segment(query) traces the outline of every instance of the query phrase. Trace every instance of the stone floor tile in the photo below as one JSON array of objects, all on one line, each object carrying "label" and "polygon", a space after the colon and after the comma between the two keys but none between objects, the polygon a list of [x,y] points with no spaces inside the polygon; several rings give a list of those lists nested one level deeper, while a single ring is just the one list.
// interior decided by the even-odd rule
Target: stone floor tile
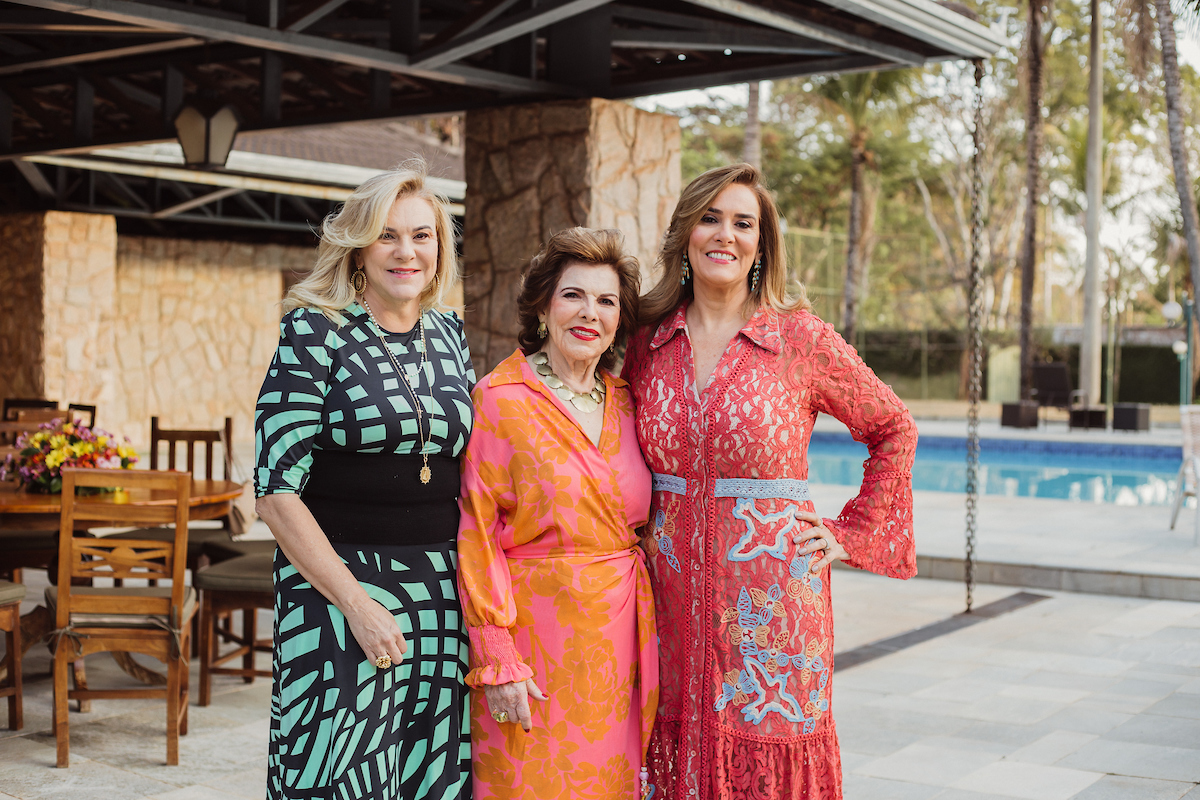
[{"label": "stone floor tile", "polygon": [[1097,657],[1091,657],[1063,654],[1059,654],[1049,657],[1042,667],[1048,670],[1099,676],[1119,676],[1137,665],[1137,661]]},{"label": "stone floor tile", "polygon": [[267,782],[266,760],[264,758],[261,762],[249,768],[206,781],[204,784],[239,797],[243,797],[249,800],[262,800]]},{"label": "stone floor tile", "polygon": [[843,688],[837,684],[837,680],[835,675],[834,693],[832,701],[835,715],[843,709],[864,705],[878,700],[884,697],[884,693],[855,689]]},{"label": "stone floor tile", "polygon": [[1071,800],[1178,800],[1192,788],[1193,784],[1184,782],[1154,780],[1124,776],[1106,775],[1077,795]]},{"label": "stone floor tile", "polygon": [[[887,756],[920,740],[922,736],[916,733],[880,727],[849,725],[838,724],[839,742],[844,753],[847,749],[874,757]],[[844,771],[849,772],[850,768],[844,766]]]},{"label": "stone floor tile", "polygon": [[1011,797],[988,793],[981,793],[953,788],[951,788],[934,795],[934,800],[1011,800]]},{"label": "stone floor tile", "polygon": [[[0,751],[0,787],[22,800],[81,800],[85,797],[109,800],[135,800],[177,788],[178,784],[150,778],[74,755],[70,759],[71,767],[64,769],[56,769],[56,752],[52,739],[48,746],[26,737],[6,741]],[[79,793],[84,786],[88,794]]]},{"label": "stone floor tile", "polygon": [[1094,770],[1111,774],[1174,781],[1200,782],[1200,758],[1194,749],[1148,745],[1140,743],[1116,741],[1102,738],[1089,743],[1058,762],[1058,766],[1084,770]]},{"label": "stone floor tile", "polygon": [[926,697],[918,697],[908,694],[888,694],[877,700],[867,704],[865,708],[880,709],[887,709],[900,712],[911,713],[921,713],[937,715],[943,718],[968,717],[964,712],[969,706],[965,703]]},{"label": "stone floor tile", "polygon": [[1144,710],[1144,714],[1184,717],[1192,719],[1200,719],[1200,695],[1176,692]]},{"label": "stone floor tile", "polygon": [[901,673],[879,668],[869,670],[857,668],[838,674],[835,667],[835,691],[843,687],[887,694],[908,694],[938,683],[939,678],[912,673]]},{"label": "stone floor tile", "polygon": [[1134,742],[1145,744],[1196,748],[1195,758],[1200,762],[1200,719],[1149,714],[1140,714],[1105,734],[1105,739]]},{"label": "stone floor tile", "polygon": [[1053,730],[1044,721],[1031,725],[976,721],[956,732],[956,737],[995,742],[1017,748],[1027,745],[1041,738]]},{"label": "stone floor tile", "polygon": [[1140,639],[1148,637],[1165,628],[1180,624],[1185,624],[1200,617],[1200,610],[1195,603],[1168,601],[1153,601],[1111,618],[1105,623],[1093,629],[1091,632],[1109,636]]},{"label": "stone floor tile", "polygon": [[1195,678],[1182,686],[1176,691],[1189,694],[1200,694],[1200,678]]},{"label": "stone floor tile", "polygon": [[857,769],[855,773],[881,778],[947,787],[969,774],[999,759],[999,755],[975,750],[954,750],[944,747],[931,747],[918,742],[886,757],[877,759]]},{"label": "stone floor tile", "polygon": [[1043,701],[1049,703],[1072,704],[1092,694],[1087,690],[1075,688],[1034,685],[1019,685],[1004,689],[1001,693],[1006,696]]},{"label": "stone floor tile", "polygon": [[851,773],[855,768],[875,759],[877,756],[852,751],[843,745],[839,748],[843,774]]},{"label": "stone floor tile", "polygon": [[847,774],[843,782],[843,800],[931,800],[940,790],[936,787],[928,785],[876,778],[853,774]]},{"label": "stone floor tile", "polygon": [[1013,682],[1002,682],[978,679],[973,674],[971,677],[955,678],[936,683],[928,687],[912,693],[913,697],[924,698],[963,703],[972,703],[1002,691],[1013,686]]},{"label": "stone floor tile", "polygon": [[1015,697],[1003,692],[965,707],[961,713],[966,717],[979,720],[1015,724],[1029,724],[1041,721],[1065,707],[1066,703],[1055,703],[1044,700],[1024,697]]},{"label": "stone floor tile", "polygon": [[963,677],[977,669],[976,665],[969,662],[927,658],[922,655],[916,655],[909,652],[902,652],[888,657],[888,664],[891,669],[899,672],[912,673],[945,679]]},{"label": "stone floor tile", "polygon": [[1172,681],[1127,678],[1114,684],[1105,690],[1105,694],[1128,696],[1158,700],[1170,695],[1178,689],[1180,682]]},{"label": "stone floor tile", "polygon": [[972,791],[998,793],[1002,795],[1029,800],[1066,800],[1102,778],[1103,773],[1011,761],[1001,761],[989,764],[955,781],[953,787]]},{"label": "stone floor tile", "polygon": [[194,785],[168,792],[147,797],[145,800],[244,800],[244,798],[226,793],[206,786]]},{"label": "stone floor tile", "polygon": [[1056,730],[1032,743],[1015,751],[1008,756],[1008,760],[1043,765],[1051,765],[1098,737],[1093,734]]},{"label": "stone floor tile", "polygon": [[869,728],[884,728],[923,735],[950,735],[970,723],[968,719],[942,716],[918,711],[892,709],[879,705],[869,705],[845,710],[836,713],[835,717],[839,734],[850,727]]},{"label": "stone floor tile", "polygon": [[1112,676],[1085,675],[1045,670],[1038,670],[1027,675],[1021,679],[1020,684],[1032,686],[1067,688],[1092,692],[1105,691],[1120,679]]},{"label": "stone floor tile", "polygon": [[1186,794],[1181,800],[1200,800],[1200,785],[1196,785],[1193,789]]}]

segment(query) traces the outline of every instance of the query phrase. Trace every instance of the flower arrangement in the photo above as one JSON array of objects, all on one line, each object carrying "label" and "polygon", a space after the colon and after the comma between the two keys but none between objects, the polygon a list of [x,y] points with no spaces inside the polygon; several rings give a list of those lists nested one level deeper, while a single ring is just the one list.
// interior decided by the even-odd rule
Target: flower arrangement
[{"label": "flower arrangement", "polygon": [[15,473],[20,484],[31,492],[53,494],[62,492],[61,468],[66,467],[129,469],[138,459],[135,451],[128,443],[128,438],[118,443],[113,435],[104,431],[72,423],[61,424],[56,420],[40,425],[37,431],[20,435],[16,442],[17,451],[6,458],[0,470],[0,481]]}]

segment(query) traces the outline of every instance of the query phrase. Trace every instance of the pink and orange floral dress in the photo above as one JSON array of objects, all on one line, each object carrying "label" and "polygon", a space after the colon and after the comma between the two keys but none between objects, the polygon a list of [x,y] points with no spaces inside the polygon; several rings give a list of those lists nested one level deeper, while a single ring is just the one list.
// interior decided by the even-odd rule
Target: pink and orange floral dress
[{"label": "pink and orange floral dress", "polygon": [[528,735],[515,722],[497,723],[491,717],[482,691],[472,691],[471,718],[474,800],[497,798],[627,800],[639,792],[638,779],[658,703],[658,649],[649,577],[635,529],[646,523],[652,483],[635,436],[632,398],[626,382],[607,373],[603,430],[598,447],[586,436],[561,401],[539,380],[519,351],[503,362],[474,389],[475,427],[463,459],[458,581],[472,652],[468,684],[475,689],[531,678],[550,697],[546,702],[530,698],[533,727]]},{"label": "pink and orange floral dress", "polygon": [[916,426],[904,406],[830,326],[805,310],[783,314],[761,308],[731,341],[707,384],[698,392],[683,305],[654,329],[641,332],[630,344],[624,372],[636,400],[638,437],[653,477],[653,501],[645,536],[661,638],[661,701],[648,756],[654,800],[705,800],[723,798],[831,800],[842,797],[840,758],[831,707],[834,640],[829,567],[811,573],[812,556],[801,555],[792,537],[809,526],[795,517],[798,510],[814,510],[808,494],[807,448],[818,411],[838,418],[870,449],[862,489],[836,519],[823,520],[848,552],[850,565],[900,579],[916,574],[912,524],[911,468],[916,446]]}]

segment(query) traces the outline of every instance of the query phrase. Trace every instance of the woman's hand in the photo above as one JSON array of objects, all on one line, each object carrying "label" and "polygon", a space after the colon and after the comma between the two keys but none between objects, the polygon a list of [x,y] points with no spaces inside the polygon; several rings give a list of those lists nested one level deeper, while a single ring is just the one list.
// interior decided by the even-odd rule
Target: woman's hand
[{"label": "woman's hand", "polygon": [[397,621],[393,614],[364,593],[363,602],[344,612],[352,634],[364,652],[368,661],[374,664],[385,655],[390,657],[393,666],[401,662],[408,647]]},{"label": "woman's hand", "polygon": [[527,733],[532,729],[531,713],[528,699],[529,695],[540,700],[548,700],[548,697],[531,678],[523,681],[483,687],[489,710],[494,719],[504,716],[496,722],[518,722]]},{"label": "woman's hand", "polygon": [[807,543],[800,551],[801,555],[824,550],[824,557],[812,563],[810,571],[816,573],[834,560],[845,560],[849,557],[847,552],[837,540],[829,529],[824,526],[821,518],[813,512],[798,511],[796,515],[797,519],[811,523],[812,527],[795,535],[792,540],[796,544]]}]

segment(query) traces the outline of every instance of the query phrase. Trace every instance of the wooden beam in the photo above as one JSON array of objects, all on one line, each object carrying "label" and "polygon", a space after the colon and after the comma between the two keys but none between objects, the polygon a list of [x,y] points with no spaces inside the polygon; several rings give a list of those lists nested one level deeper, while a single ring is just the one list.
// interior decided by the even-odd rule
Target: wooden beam
[{"label": "wooden beam", "polygon": [[73,123],[73,131],[76,141],[81,144],[89,142],[93,139],[94,127],[95,90],[93,84],[82,76],[75,80],[75,89]]},{"label": "wooden beam", "polygon": [[15,60],[0,64],[0,76],[25,73],[36,70],[67,66],[75,66],[107,60],[171,51],[206,44],[203,39],[192,37],[179,38],[101,49],[89,49],[84,51],[23,60]]}]

